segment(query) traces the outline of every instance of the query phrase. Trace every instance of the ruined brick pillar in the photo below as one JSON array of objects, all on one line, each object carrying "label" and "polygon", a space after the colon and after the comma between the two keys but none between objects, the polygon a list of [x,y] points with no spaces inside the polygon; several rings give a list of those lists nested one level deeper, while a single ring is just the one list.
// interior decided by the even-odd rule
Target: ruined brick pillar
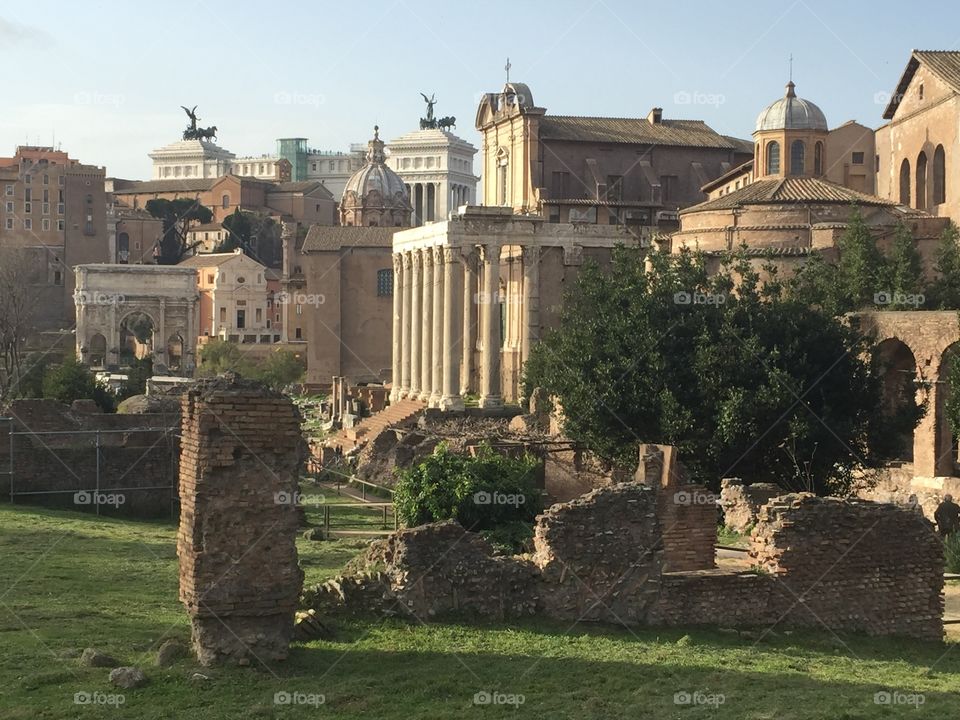
[{"label": "ruined brick pillar", "polygon": [[182,432],[179,489],[181,507],[178,549],[180,568],[180,598],[191,617],[193,650],[201,664],[266,661],[286,658],[294,627],[294,616],[303,581],[295,545],[299,521],[295,497],[304,448],[297,410],[289,399],[257,383],[229,375],[201,381],[182,397]]}]

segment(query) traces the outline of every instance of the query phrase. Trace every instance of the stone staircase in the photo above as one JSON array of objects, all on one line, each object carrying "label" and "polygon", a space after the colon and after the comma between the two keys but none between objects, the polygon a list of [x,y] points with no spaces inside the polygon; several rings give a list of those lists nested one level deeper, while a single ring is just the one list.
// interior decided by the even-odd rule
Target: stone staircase
[{"label": "stone staircase", "polygon": [[354,427],[342,429],[327,439],[325,443],[328,447],[340,446],[344,454],[348,453],[375,437],[388,427],[404,423],[425,409],[426,405],[421,402],[407,399],[393,402],[382,411],[363,419]]}]

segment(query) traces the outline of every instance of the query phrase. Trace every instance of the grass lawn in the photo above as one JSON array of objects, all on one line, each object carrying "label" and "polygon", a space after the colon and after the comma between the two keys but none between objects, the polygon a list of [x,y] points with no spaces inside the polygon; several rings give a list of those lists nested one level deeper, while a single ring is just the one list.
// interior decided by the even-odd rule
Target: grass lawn
[{"label": "grass lawn", "polygon": [[[174,524],[97,518],[72,512],[3,505],[0,515],[0,718],[185,718],[219,719],[320,717],[412,720],[416,718],[714,718],[721,719],[951,718],[960,710],[960,650],[954,642],[946,645],[802,632],[772,634],[761,641],[713,630],[634,630],[533,621],[503,625],[447,622],[426,626],[391,620],[339,621],[336,639],[294,646],[289,660],[276,666],[203,670],[210,680],[189,679],[199,669],[189,658],[162,670],[153,665],[154,648],[166,637],[189,638],[189,625],[178,600]],[[75,692],[113,693],[106,669],[82,667],[62,653],[92,645],[144,670],[151,680],[145,688],[124,692],[123,706],[76,705]],[[363,547],[357,540],[299,543],[308,582],[327,578]],[[275,693],[300,693],[302,699],[324,698],[323,705],[275,705]],[[897,700],[923,700],[923,705],[876,705],[877,692],[899,693]],[[475,694],[498,693],[497,699],[524,703],[474,705]],[[688,693],[709,703],[674,704],[677,693]]]}]

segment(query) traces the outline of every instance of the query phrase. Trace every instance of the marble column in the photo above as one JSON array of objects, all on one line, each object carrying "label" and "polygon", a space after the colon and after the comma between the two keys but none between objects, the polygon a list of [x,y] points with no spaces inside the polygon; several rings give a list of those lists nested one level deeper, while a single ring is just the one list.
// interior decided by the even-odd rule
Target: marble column
[{"label": "marble column", "polygon": [[541,250],[539,246],[522,246],[523,285],[523,317],[521,347],[521,363],[525,364],[529,357],[532,346],[539,342],[540,328],[539,285],[540,255]]},{"label": "marble column", "polygon": [[458,321],[463,319],[456,306],[458,285],[457,279],[463,275],[459,272],[459,248],[446,247],[444,251],[444,278],[443,293],[444,303],[442,389],[442,393],[439,408],[449,411],[464,410],[464,403],[459,391],[458,372],[460,359],[459,352],[464,336],[463,328],[458,326]]},{"label": "marble column", "polygon": [[419,401],[421,389],[421,349],[423,276],[422,254],[415,250],[412,254],[412,276],[410,321],[411,325],[410,338],[410,355],[411,361],[409,398]]},{"label": "marble column", "polygon": [[479,290],[477,282],[477,255],[475,249],[471,247],[464,247],[461,259],[463,266],[463,301],[462,306],[463,318],[462,359],[460,383],[461,396],[473,392],[473,381],[474,359],[477,342],[477,299]]},{"label": "marble column", "polygon": [[420,400],[425,403],[429,402],[431,392],[432,374],[433,312],[433,292],[434,288],[433,271],[433,253],[432,248],[426,248],[421,251],[423,266],[423,292],[421,314],[422,321],[421,338],[421,354],[420,367],[421,371]]},{"label": "marble column", "polygon": [[411,372],[411,339],[410,341],[412,310],[412,256],[408,251],[401,254],[403,266],[401,287],[402,291],[402,320],[400,341],[401,353],[400,398],[409,397]]},{"label": "marble column", "polygon": [[402,334],[403,312],[403,256],[399,253],[393,253],[393,308],[392,339],[392,368],[391,383],[392,387],[390,397],[391,403],[399,400],[402,396],[401,384],[403,355]]},{"label": "marble column", "polygon": [[445,272],[444,257],[444,248],[440,247],[433,248],[434,260],[432,296],[433,300],[431,336],[432,340],[431,347],[432,352],[431,363],[431,392],[429,400],[430,407],[440,407],[440,402],[442,395],[442,380],[444,349],[443,325],[444,317],[448,312],[444,305],[444,278]]},{"label": "marble column", "polygon": [[480,377],[480,399],[479,404],[481,408],[493,408],[502,406],[500,367],[501,351],[501,325],[499,295],[500,253],[501,248],[499,244],[492,242],[482,245],[483,259],[483,291],[481,295],[481,312],[482,316],[481,329],[482,337]]}]

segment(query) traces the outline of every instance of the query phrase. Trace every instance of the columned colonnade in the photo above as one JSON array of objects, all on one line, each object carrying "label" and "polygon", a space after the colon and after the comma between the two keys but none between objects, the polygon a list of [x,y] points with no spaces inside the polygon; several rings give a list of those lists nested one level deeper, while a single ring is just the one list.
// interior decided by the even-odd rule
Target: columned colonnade
[{"label": "columned colonnade", "polygon": [[[391,399],[414,399],[444,410],[459,410],[464,408],[463,395],[478,392],[480,408],[493,408],[503,405],[501,370],[501,303],[500,282],[502,243],[491,241],[460,246],[433,244],[394,252],[393,343],[393,387]],[[522,323],[521,357],[526,361],[531,345],[539,339],[539,246],[523,246],[522,251],[523,268]],[[480,351],[478,378],[473,367],[476,348]]]}]

